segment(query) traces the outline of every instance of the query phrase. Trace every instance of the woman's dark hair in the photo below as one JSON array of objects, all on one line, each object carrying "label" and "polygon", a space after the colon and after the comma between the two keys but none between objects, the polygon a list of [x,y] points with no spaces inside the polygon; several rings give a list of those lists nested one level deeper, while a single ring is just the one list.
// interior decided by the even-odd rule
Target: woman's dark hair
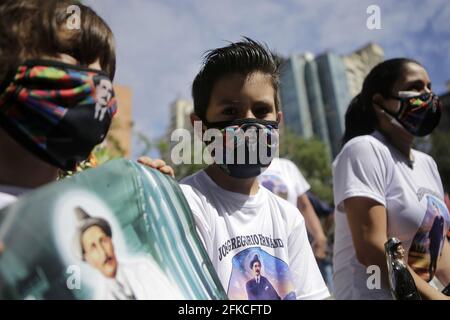
[{"label": "woman's dark hair", "polygon": [[275,93],[275,107],[278,112],[280,103],[278,97],[279,85],[279,71],[280,61],[266,46],[249,38],[245,37],[242,41],[230,44],[227,46],[208,51],[204,57],[203,66],[195,78],[192,87],[192,93],[194,104],[194,112],[200,119],[205,120],[206,112],[215,83],[221,78],[226,75],[236,73],[246,76],[256,71],[260,71],[270,75]]},{"label": "woman's dark hair", "polygon": [[[14,67],[28,59],[35,59],[45,56],[54,56],[59,53],[71,55],[82,65],[90,65],[98,59],[103,70],[113,79],[115,72],[116,57],[115,52],[115,43],[113,35],[109,27],[102,18],[97,15],[92,9],[76,0],[1,0],[0,7],[0,82],[6,75],[10,68]],[[69,29],[68,22],[72,15],[67,9],[74,4],[80,11],[80,28]]]},{"label": "woman's dark hair", "polygon": [[405,65],[409,63],[421,64],[414,60],[406,58],[395,58],[383,62],[375,66],[369,73],[364,80],[361,92],[357,96],[353,98],[349,105],[345,115],[345,132],[343,138],[343,145],[350,140],[355,137],[372,133],[376,128],[377,124],[377,120],[372,102],[373,96],[378,93],[387,99],[392,93],[392,89],[395,83],[400,77],[405,68]]}]

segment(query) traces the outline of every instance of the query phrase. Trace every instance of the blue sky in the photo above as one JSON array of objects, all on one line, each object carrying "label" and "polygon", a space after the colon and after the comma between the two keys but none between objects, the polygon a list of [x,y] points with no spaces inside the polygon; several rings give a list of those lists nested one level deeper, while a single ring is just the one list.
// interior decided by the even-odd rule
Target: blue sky
[{"label": "blue sky", "polygon": [[[200,67],[202,54],[209,49],[226,45],[226,41],[235,41],[245,36],[267,43],[272,50],[284,55],[309,51],[317,54],[329,50],[342,54],[346,54],[372,41],[381,45],[385,51],[386,58],[405,56],[416,59],[423,63],[429,72],[435,91],[441,93],[447,91],[446,82],[450,80],[450,0],[413,1],[319,0],[157,0],[85,0],[110,26],[115,34],[117,45],[117,70],[115,82],[132,87],[133,93],[133,116],[136,128],[152,138],[160,137],[166,132],[169,122],[169,105],[177,98],[190,98],[190,89],[192,81]],[[378,5],[381,10],[381,30],[370,30],[365,26],[369,15],[366,11],[369,5]],[[136,143],[132,155],[137,156],[140,148]]]}]

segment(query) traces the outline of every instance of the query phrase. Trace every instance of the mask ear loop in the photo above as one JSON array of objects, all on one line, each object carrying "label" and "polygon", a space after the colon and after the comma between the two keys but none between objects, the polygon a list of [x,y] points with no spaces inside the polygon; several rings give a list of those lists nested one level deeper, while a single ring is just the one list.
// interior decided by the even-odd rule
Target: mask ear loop
[{"label": "mask ear loop", "polygon": [[399,109],[396,113],[392,112],[382,105],[379,104],[373,100],[371,102],[375,105],[380,108],[382,112],[387,114],[393,118],[395,119],[403,113],[404,109],[404,104],[402,99],[398,97],[392,96],[391,98],[399,101],[400,105]]}]

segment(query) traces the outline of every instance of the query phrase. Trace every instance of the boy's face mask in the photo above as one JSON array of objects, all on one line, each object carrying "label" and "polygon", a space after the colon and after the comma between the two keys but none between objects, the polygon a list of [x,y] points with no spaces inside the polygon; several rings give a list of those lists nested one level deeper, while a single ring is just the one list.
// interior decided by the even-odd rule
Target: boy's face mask
[{"label": "boy's face mask", "polygon": [[11,73],[0,86],[0,124],[11,136],[28,150],[47,162],[64,170],[73,170],[79,162],[86,160],[94,147],[103,141],[108,131],[113,116],[116,112],[117,106],[111,81],[106,74],[101,71],[76,66],[55,61],[39,60],[28,60]]},{"label": "boy's face mask", "polygon": [[380,106],[383,110],[391,116],[407,130],[412,135],[421,137],[430,134],[436,127],[439,123],[442,110],[442,106],[440,102],[439,97],[432,93],[416,94],[418,92],[400,91],[398,96],[392,96],[392,98],[400,101],[400,107],[398,112],[394,113],[388,110],[384,107]]},{"label": "boy's face mask", "polygon": [[217,122],[212,123],[204,122],[208,129],[215,128],[219,129],[223,136],[223,145],[220,146],[223,152],[219,156],[217,153],[213,155],[219,167],[232,177],[239,178],[251,178],[260,175],[270,164],[273,158],[277,155],[279,142],[278,125],[278,121],[270,121],[251,118],[249,119],[240,119],[231,121]]}]

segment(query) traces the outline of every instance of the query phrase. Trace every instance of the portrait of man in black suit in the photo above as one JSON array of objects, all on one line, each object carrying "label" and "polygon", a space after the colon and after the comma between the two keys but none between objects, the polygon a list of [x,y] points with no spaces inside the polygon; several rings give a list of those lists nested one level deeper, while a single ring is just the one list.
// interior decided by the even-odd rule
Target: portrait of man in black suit
[{"label": "portrait of man in black suit", "polygon": [[249,300],[280,300],[280,297],[272,285],[267,278],[261,275],[261,263],[257,254],[253,258],[250,263],[250,268],[255,276],[247,282],[246,287],[247,295]]}]

